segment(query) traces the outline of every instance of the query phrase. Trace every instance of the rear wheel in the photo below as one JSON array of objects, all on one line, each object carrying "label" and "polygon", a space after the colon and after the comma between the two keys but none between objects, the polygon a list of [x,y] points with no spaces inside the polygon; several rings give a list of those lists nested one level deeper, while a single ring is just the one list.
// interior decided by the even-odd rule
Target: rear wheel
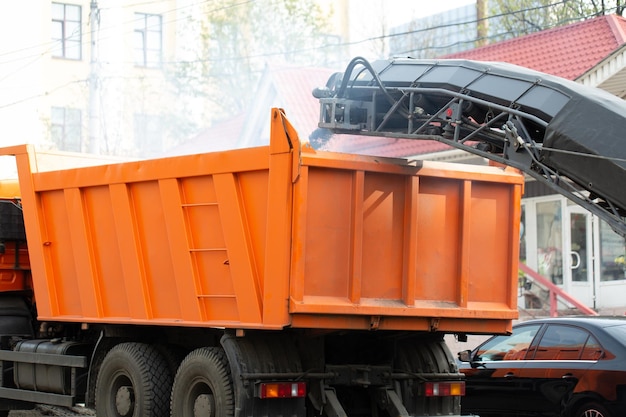
[{"label": "rear wheel", "polygon": [[226,356],[221,348],[200,348],[193,351],[184,359],[179,368],[173,384],[171,402],[171,415],[178,417],[229,417],[234,415],[234,399],[232,379]]},{"label": "rear wheel", "polygon": [[595,402],[591,402],[585,404],[577,409],[573,417],[613,417],[606,408],[600,404]]},{"label": "rear wheel", "polygon": [[164,417],[169,415],[168,399],[170,394],[172,378],[167,362],[156,349],[148,345],[140,343],[121,343],[111,349],[102,362],[97,381],[96,392],[96,415],[111,417]]}]

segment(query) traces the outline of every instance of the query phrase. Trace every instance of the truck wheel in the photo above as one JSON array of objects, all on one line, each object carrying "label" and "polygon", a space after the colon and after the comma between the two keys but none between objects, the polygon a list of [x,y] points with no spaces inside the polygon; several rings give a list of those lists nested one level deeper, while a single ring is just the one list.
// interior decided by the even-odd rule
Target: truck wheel
[{"label": "truck wheel", "polygon": [[228,417],[234,415],[234,400],[233,387],[230,370],[226,356],[221,348],[200,348],[191,352],[182,362],[175,377],[172,390],[171,405],[171,415],[178,417]]},{"label": "truck wheel", "polygon": [[156,349],[161,353],[165,360],[171,373],[172,377],[176,375],[177,370],[183,359],[184,359],[187,352],[181,348],[169,345],[160,345],[156,345]]},{"label": "truck wheel", "polygon": [[140,343],[121,343],[112,348],[102,362],[97,380],[96,393],[96,415],[111,417],[162,417],[168,415],[168,403],[172,382],[172,377],[166,361],[156,349],[148,345]]}]

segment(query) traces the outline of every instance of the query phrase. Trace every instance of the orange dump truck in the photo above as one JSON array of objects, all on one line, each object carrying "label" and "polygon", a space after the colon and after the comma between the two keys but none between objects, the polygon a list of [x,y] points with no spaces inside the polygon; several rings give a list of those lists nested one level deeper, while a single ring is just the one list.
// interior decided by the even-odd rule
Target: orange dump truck
[{"label": "orange dump truck", "polygon": [[[70,155],[39,154],[26,145],[0,149],[0,155],[15,155],[19,180],[19,196],[5,194],[3,204],[22,208],[26,242],[17,235],[0,236],[3,242],[0,306],[0,407],[6,410],[38,403],[69,405],[83,402],[96,409],[97,417],[200,416],[411,416],[458,415],[465,386],[443,337],[445,333],[506,333],[517,314],[516,294],[519,223],[523,178],[518,173],[501,168],[390,159],[317,151],[303,145],[281,110],[272,109],[270,146],[150,160],[95,165]],[[11,218],[2,228],[11,229],[22,220]]]}]

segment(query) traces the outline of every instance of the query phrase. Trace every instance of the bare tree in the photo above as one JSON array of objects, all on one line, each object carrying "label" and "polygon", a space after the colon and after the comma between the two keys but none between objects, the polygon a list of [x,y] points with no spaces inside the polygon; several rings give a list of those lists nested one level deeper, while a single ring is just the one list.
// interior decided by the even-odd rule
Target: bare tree
[{"label": "bare tree", "polygon": [[216,8],[213,1],[200,17],[191,18],[190,26],[199,32],[193,50],[196,58],[176,63],[172,68],[171,77],[174,88],[186,94],[209,100],[214,104],[213,118],[218,118],[239,113],[254,102],[253,92],[266,64],[317,65],[326,62],[333,49],[328,47],[333,39],[328,34],[329,16],[324,14],[313,0],[278,0],[270,2],[260,2],[236,0],[224,0]]},{"label": "bare tree", "polygon": [[488,0],[477,0],[476,3],[477,27],[476,36],[476,47],[484,46],[487,43],[489,30],[489,20],[487,19],[488,11]]},{"label": "bare tree", "polygon": [[491,27],[498,27],[497,32],[491,35],[491,41],[500,40],[515,37],[598,16],[615,13],[621,15],[624,10],[624,5],[621,0],[489,0],[490,15],[493,20]]}]

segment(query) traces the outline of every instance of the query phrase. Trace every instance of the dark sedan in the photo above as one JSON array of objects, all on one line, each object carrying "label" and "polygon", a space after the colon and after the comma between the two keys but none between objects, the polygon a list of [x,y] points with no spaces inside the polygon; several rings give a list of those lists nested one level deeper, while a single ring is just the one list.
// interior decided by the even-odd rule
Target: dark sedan
[{"label": "dark sedan", "polygon": [[459,353],[460,369],[466,376],[466,395],[462,400],[462,414],[513,416],[618,417],[626,416],[626,318],[575,317],[571,318],[555,318],[531,320],[515,325],[512,334],[492,337],[473,350]]}]

